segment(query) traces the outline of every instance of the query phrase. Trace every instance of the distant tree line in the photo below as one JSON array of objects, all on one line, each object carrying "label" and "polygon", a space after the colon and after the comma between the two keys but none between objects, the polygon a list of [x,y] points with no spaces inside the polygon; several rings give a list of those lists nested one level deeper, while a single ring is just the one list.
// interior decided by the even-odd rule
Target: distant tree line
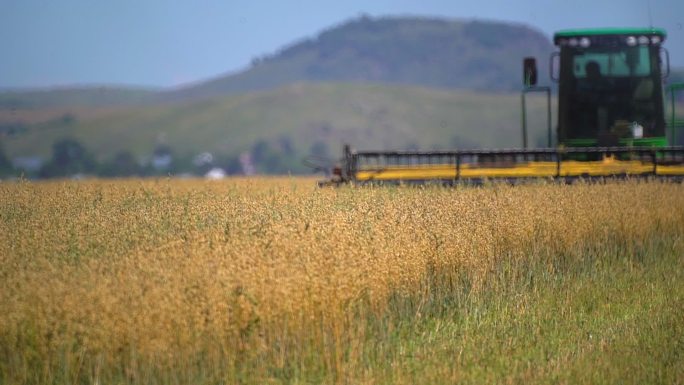
[{"label": "distant tree line", "polygon": [[[191,155],[181,155],[168,145],[160,144],[155,147],[149,156],[141,158],[126,150],[119,151],[106,160],[99,160],[81,142],[74,138],[63,138],[53,143],[51,157],[37,170],[23,170],[15,167],[0,144],[0,177],[17,176],[21,175],[34,178],[53,178],[87,176],[110,177],[138,177],[172,175],[181,175],[202,176],[213,170],[219,169],[225,175],[275,174],[301,174],[311,172],[302,164],[302,154],[298,152],[292,139],[285,135],[270,140],[262,139],[255,141],[249,150],[239,154],[212,154],[208,152]],[[327,144],[316,140],[308,150],[308,154],[324,157],[330,156]]]},{"label": "distant tree line", "polygon": [[13,166],[11,162],[4,151],[4,147],[0,146],[0,177],[4,177],[10,175],[12,175],[14,172]]}]

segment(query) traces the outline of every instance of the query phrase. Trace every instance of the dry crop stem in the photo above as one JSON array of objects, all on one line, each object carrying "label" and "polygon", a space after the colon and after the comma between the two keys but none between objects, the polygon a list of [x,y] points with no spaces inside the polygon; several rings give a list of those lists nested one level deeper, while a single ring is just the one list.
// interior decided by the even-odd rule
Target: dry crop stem
[{"label": "dry crop stem", "polygon": [[311,180],[283,179],[236,179],[223,182],[177,181],[55,182],[0,184],[0,233],[0,371],[5,383],[39,383],[63,381],[147,383],[170,380],[192,382],[200,373],[209,378],[240,378],[246,366],[252,379],[267,379],[290,362],[317,360],[336,379],[364,376],[361,355],[367,331],[358,325],[359,318],[386,313],[390,295],[427,292],[425,276],[434,272],[454,282],[465,275],[473,293],[481,289],[502,261],[513,264],[534,260],[555,269],[554,257],[583,258],[588,252],[600,259],[601,253],[628,252],[658,235],[678,238],[684,233],[684,189],[683,185],[633,182],[595,185],[494,186],[485,188],[363,188],[315,189]]}]

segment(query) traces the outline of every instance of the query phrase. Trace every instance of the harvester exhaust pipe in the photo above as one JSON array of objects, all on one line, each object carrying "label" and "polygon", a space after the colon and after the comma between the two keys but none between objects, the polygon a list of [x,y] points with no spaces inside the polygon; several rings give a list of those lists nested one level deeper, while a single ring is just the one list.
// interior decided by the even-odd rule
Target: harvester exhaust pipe
[{"label": "harvester exhaust pipe", "polygon": [[528,57],[523,60],[523,83],[524,85],[521,96],[521,110],[522,148],[527,150],[528,146],[527,121],[526,98],[527,93],[536,92],[545,92],[547,96],[547,130],[548,142],[547,147],[552,148],[551,109],[551,88],[544,86],[536,86],[538,78],[538,73],[536,63],[536,59],[533,57]]},{"label": "harvester exhaust pipe", "polygon": [[351,148],[349,144],[345,144],[343,148],[343,164],[344,170],[340,170],[340,176],[342,181],[347,182],[351,181],[353,178],[355,173],[354,171],[353,158]]}]

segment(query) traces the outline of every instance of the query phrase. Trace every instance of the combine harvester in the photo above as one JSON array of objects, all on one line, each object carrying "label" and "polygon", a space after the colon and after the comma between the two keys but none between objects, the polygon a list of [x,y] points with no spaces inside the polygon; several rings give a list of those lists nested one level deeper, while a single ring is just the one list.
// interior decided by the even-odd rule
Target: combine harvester
[{"label": "combine harvester", "polygon": [[[677,138],[675,106],[675,92],[684,89],[684,84],[673,84],[664,90],[663,81],[669,74],[669,55],[662,45],[667,35],[663,29],[594,29],[561,31],[555,34],[554,43],[560,49],[550,57],[551,78],[558,83],[558,110],[557,143],[552,143],[551,120],[551,87],[537,87],[537,66],[534,58],[526,58],[523,63],[524,85],[522,92],[522,148],[516,149],[440,151],[353,151],[345,145],[342,163],[334,168],[332,179],[320,185],[359,184],[372,182],[387,183],[416,183],[435,182],[447,184],[464,183],[479,184],[486,180],[501,180],[513,183],[534,178],[545,178],[571,182],[578,179],[629,177],[642,177],[681,181],[684,177],[684,146],[673,146]],[[526,109],[526,95],[541,91],[547,96],[548,148],[528,149]],[[671,99],[671,121],[666,125],[664,102],[666,90]]]}]

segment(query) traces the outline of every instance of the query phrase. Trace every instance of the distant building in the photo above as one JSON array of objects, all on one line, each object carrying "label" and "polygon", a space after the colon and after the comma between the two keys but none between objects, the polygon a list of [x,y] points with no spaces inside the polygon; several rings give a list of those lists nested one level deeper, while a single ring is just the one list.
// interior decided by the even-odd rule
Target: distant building
[{"label": "distant building", "polygon": [[222,168],[216,167],[210,170],[205,174],[205,178],[213,180],[219,180],[225,178],[227,174],[226,173]]}]

